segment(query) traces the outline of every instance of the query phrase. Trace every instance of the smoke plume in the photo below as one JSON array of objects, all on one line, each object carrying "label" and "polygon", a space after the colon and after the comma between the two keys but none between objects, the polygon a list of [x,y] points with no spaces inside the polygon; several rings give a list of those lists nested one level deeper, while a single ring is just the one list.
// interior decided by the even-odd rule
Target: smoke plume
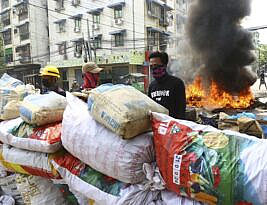
[{"label": "smoke plume", "polygon": [[194,52],[195,59],[198,59],[198,66],[202,65],[201,74],[208,81],[214,80],[220,87],[220,88],[232,93],[240,92],[246,89],[256,81],[256,75],[250,70],[249,65],[254,62],[255,57],[252,51],[254,48],[252,40],[252,36],[250,32],[241,27],[240,22],[244,17],[250,15],[250,8],[251,0],[197,0],[191,7],[187,24],[187,34],[191,48]]}]

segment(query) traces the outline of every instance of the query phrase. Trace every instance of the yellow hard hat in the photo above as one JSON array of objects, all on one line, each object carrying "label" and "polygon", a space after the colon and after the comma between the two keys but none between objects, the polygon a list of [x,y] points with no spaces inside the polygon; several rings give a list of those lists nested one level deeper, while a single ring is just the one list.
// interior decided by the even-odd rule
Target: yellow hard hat
[{"label": "yellow hard hat", "polygon": [[45,66],[45,67],[40,69],[40,76],[54,76],[60,78],[60,76],[58,68],[56,66],[48,65],[50,66]]}]

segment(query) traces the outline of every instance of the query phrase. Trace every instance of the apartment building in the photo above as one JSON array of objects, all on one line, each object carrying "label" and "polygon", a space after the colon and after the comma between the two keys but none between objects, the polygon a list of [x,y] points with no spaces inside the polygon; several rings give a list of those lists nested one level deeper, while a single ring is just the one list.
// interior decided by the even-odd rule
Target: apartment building
[{"label": "apartment building", "polygon": [[57,65],[60,69],[62,77],[62,84],[65,89],[69,89],[74,79],[82,84],[81,73],[81,67],[85,57],[95,60],[99,66],[105,68],[101,73],[101,82],[109,82],[118,83],[122,81],[121,77],[129,73],[144,73],[144,69],[147,69],[145,61],[145,54],[150,51],[155,50],[165,50],[167,46],[167,40],[170,33],[167,29],[170,22],[168,13],[173,11],[173,7],[169,5],[167,0],[103,0],[99,1],[91,0],[48,0],[49,39],[50,45],[50,64]]},{"label": "apartment building", "polygon": [[173,5],[174,9],[171,15],[172,23],[173,24],[169,25],[168,29],[172,31],[172,35],[170,37],[168,42],[168,46],[167,50],[172,60],[179,60],[183,58],[182,53],[180,53],[181,50],[185,42],[185,35],[186,35],[185,31],[185,27],[190,7],[190,4],[194,1],[192,0],[174,0],[170,3]]},{"label": "apartment building", "polygon": [[0,10],[2,29],[1,31],[4,42],[5,56],[5,61],[7,68],[7,72],[15,77],[28,83],[36,84],[36,77],[39,71],[40,67],[46,65],[49,60],[49,42],[47,24],[48,26],[47,9],[46,10],[47,4],[46,0],[0,0]]}]

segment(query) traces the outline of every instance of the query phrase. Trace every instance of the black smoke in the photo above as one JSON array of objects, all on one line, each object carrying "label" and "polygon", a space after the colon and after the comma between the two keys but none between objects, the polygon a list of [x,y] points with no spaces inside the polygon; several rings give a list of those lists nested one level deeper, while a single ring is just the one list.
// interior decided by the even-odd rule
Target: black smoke
[{"label": "black smoke", "polygon": [[191,46],[199,60],[199,64],[204,64],[205,68],[201,71],[206,80],[214,80],[220,87],[220,88],[232,93],[240,92],[246,89],[256,81],[256,75],[247,67],[254,62],[255,57],[252,51],[254,48],[251,33],[245,29],[241,27],[240,23],[242,19],[250,14],[250,0],[196,0],[195,4],[192,5],[190,11],[187,24],[187,33],[189,40]]}]

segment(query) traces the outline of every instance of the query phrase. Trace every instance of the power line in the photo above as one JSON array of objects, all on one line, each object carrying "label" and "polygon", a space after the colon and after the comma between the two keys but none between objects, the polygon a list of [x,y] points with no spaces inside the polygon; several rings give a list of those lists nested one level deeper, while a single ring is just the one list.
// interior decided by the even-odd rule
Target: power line
[{"label": "power line", "polygon": [[[39,8],[44,9],[55,13],[59,13],[57,11],[44,7],[32,4],[33,3],[28,3],[29,5]],[[121,30],[121,27],[113,26],[106,24],[102,24],[104,23],[100,24],[111,28],[116,28]],[[69,17],[73,17],[74,16],[66,13],[61,13],[59,14],[64,15]],[[87,19],[81,17],[80,19],[84,21],[87,21]],[[139,32],[135,32],[140,34],[144,34],[146,33]],[[93,22],[93,21],[88,19],[92,24]],[[127,29],[124,30],[131,31],[133,30]]]}]

